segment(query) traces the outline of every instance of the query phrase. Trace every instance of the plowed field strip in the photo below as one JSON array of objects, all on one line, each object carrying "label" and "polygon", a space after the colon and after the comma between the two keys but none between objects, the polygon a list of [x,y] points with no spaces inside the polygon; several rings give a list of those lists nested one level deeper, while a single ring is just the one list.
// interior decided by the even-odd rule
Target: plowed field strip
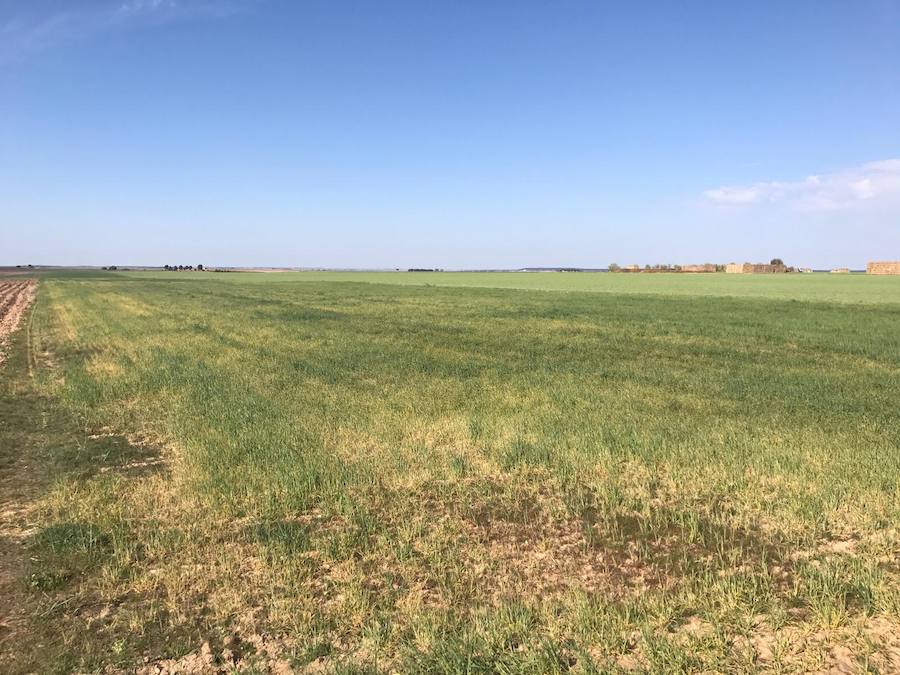
[{"label": "plowed field strip", "polygon": [[0,281],[0,364],[5,360],[5,354],[8,343],[9,337],[18,327],[27,309],[35,297],[37,282],[31,279],[11,281]]}]

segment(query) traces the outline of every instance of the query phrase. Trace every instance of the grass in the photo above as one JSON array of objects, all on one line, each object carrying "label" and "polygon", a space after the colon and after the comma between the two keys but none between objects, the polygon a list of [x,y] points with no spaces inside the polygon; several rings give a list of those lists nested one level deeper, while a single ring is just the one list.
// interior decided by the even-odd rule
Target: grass
[{"label": "grass", "polygon": [[[411,286],[432,286],[626,294],[653,295],[741,297],[821,302],[862,303],[867,304],[900,303],[900,287],[895,278],[860,274],[834,275],[825,273],[754,275],[732,274],[691,274],[659,273],[645,274],[497,272],[419,272],[415,273],[323,271],[319,272],[269,273],[235,273],[223,275],[225,281],[242,285],[261,283],[268,286],[282,283],[321,282],[372,283]],[[119,272],[123,276],[144,279],[168,279],[189,277],[194,273],[146,272]]]},{"label": "grass", "polygon": [[7,410],[35,404],[58,429],[50,440],[38,429],[14,445],[29,450],[48,479],[34,506],[35,531],[28,541],[29,611],[47,634],[59,670],[121,667],[197,651],[206,640],[214,657],[264,669],[277,658],[296,668],[313,663],[334,671],[543,672],[803,670],[847,659],[887,673],[900,616],[900,279],[817,275],[770,277],[566,274],[81,274],[44,276],[32,322],[35,380],[29,381],[21,355],[8,363]]}]

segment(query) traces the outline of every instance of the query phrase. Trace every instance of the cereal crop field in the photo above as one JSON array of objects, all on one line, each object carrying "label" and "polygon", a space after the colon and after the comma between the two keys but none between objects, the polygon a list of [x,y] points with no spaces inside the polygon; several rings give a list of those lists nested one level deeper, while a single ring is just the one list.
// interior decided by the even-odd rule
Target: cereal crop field
[{"label": "cereal crop field", "polygon": [[3,488],[1,670],[185,672],[811,672],[900,672],[900,278],[853,275],[639,275],[540,273],[58,273],[38,273],[36,297],[9,337],[0,377],[0,469]]}]

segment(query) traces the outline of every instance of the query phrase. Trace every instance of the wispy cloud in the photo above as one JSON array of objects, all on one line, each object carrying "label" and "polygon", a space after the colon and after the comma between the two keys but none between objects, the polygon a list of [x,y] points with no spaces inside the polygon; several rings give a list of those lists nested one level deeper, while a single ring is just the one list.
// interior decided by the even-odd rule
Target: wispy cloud
[{"label": "wispy cloud", "polygon": [[820,175],[813,175],[797,181],[775,181],[759,182],[746,185],[723,186],[705,191],[704,198],[713,204],[735,207],[747,207],[760,204],[778,204],[802,211],[825,211],[847,209],[889,201],[900,200],[900,159],[887,159]]},{"label": "wispy cloud", "polygon": [[51,0],[36,0],[7,9],[0,6],[0,65],[20,61],[36,53],[77,42],[114,31],[125,30],[149,24],[159,24],[191,18],[224,16],[232,14],[250,0],[90,0],[58,2]]}]

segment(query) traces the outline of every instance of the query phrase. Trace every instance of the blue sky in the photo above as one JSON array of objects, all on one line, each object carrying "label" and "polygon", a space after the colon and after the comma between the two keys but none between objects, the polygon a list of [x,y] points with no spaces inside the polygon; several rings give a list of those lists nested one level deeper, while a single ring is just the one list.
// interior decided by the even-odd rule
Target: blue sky
[{"label": "blue sky", "polygon": [[861,267],[869,259],[900,259],[900,0],[756,2],[365,2],[278,0],[0,0],[0,264],[194,264],[362,267],[436,266],[449,268],[767,260],[775,255],[797,265]]}]

